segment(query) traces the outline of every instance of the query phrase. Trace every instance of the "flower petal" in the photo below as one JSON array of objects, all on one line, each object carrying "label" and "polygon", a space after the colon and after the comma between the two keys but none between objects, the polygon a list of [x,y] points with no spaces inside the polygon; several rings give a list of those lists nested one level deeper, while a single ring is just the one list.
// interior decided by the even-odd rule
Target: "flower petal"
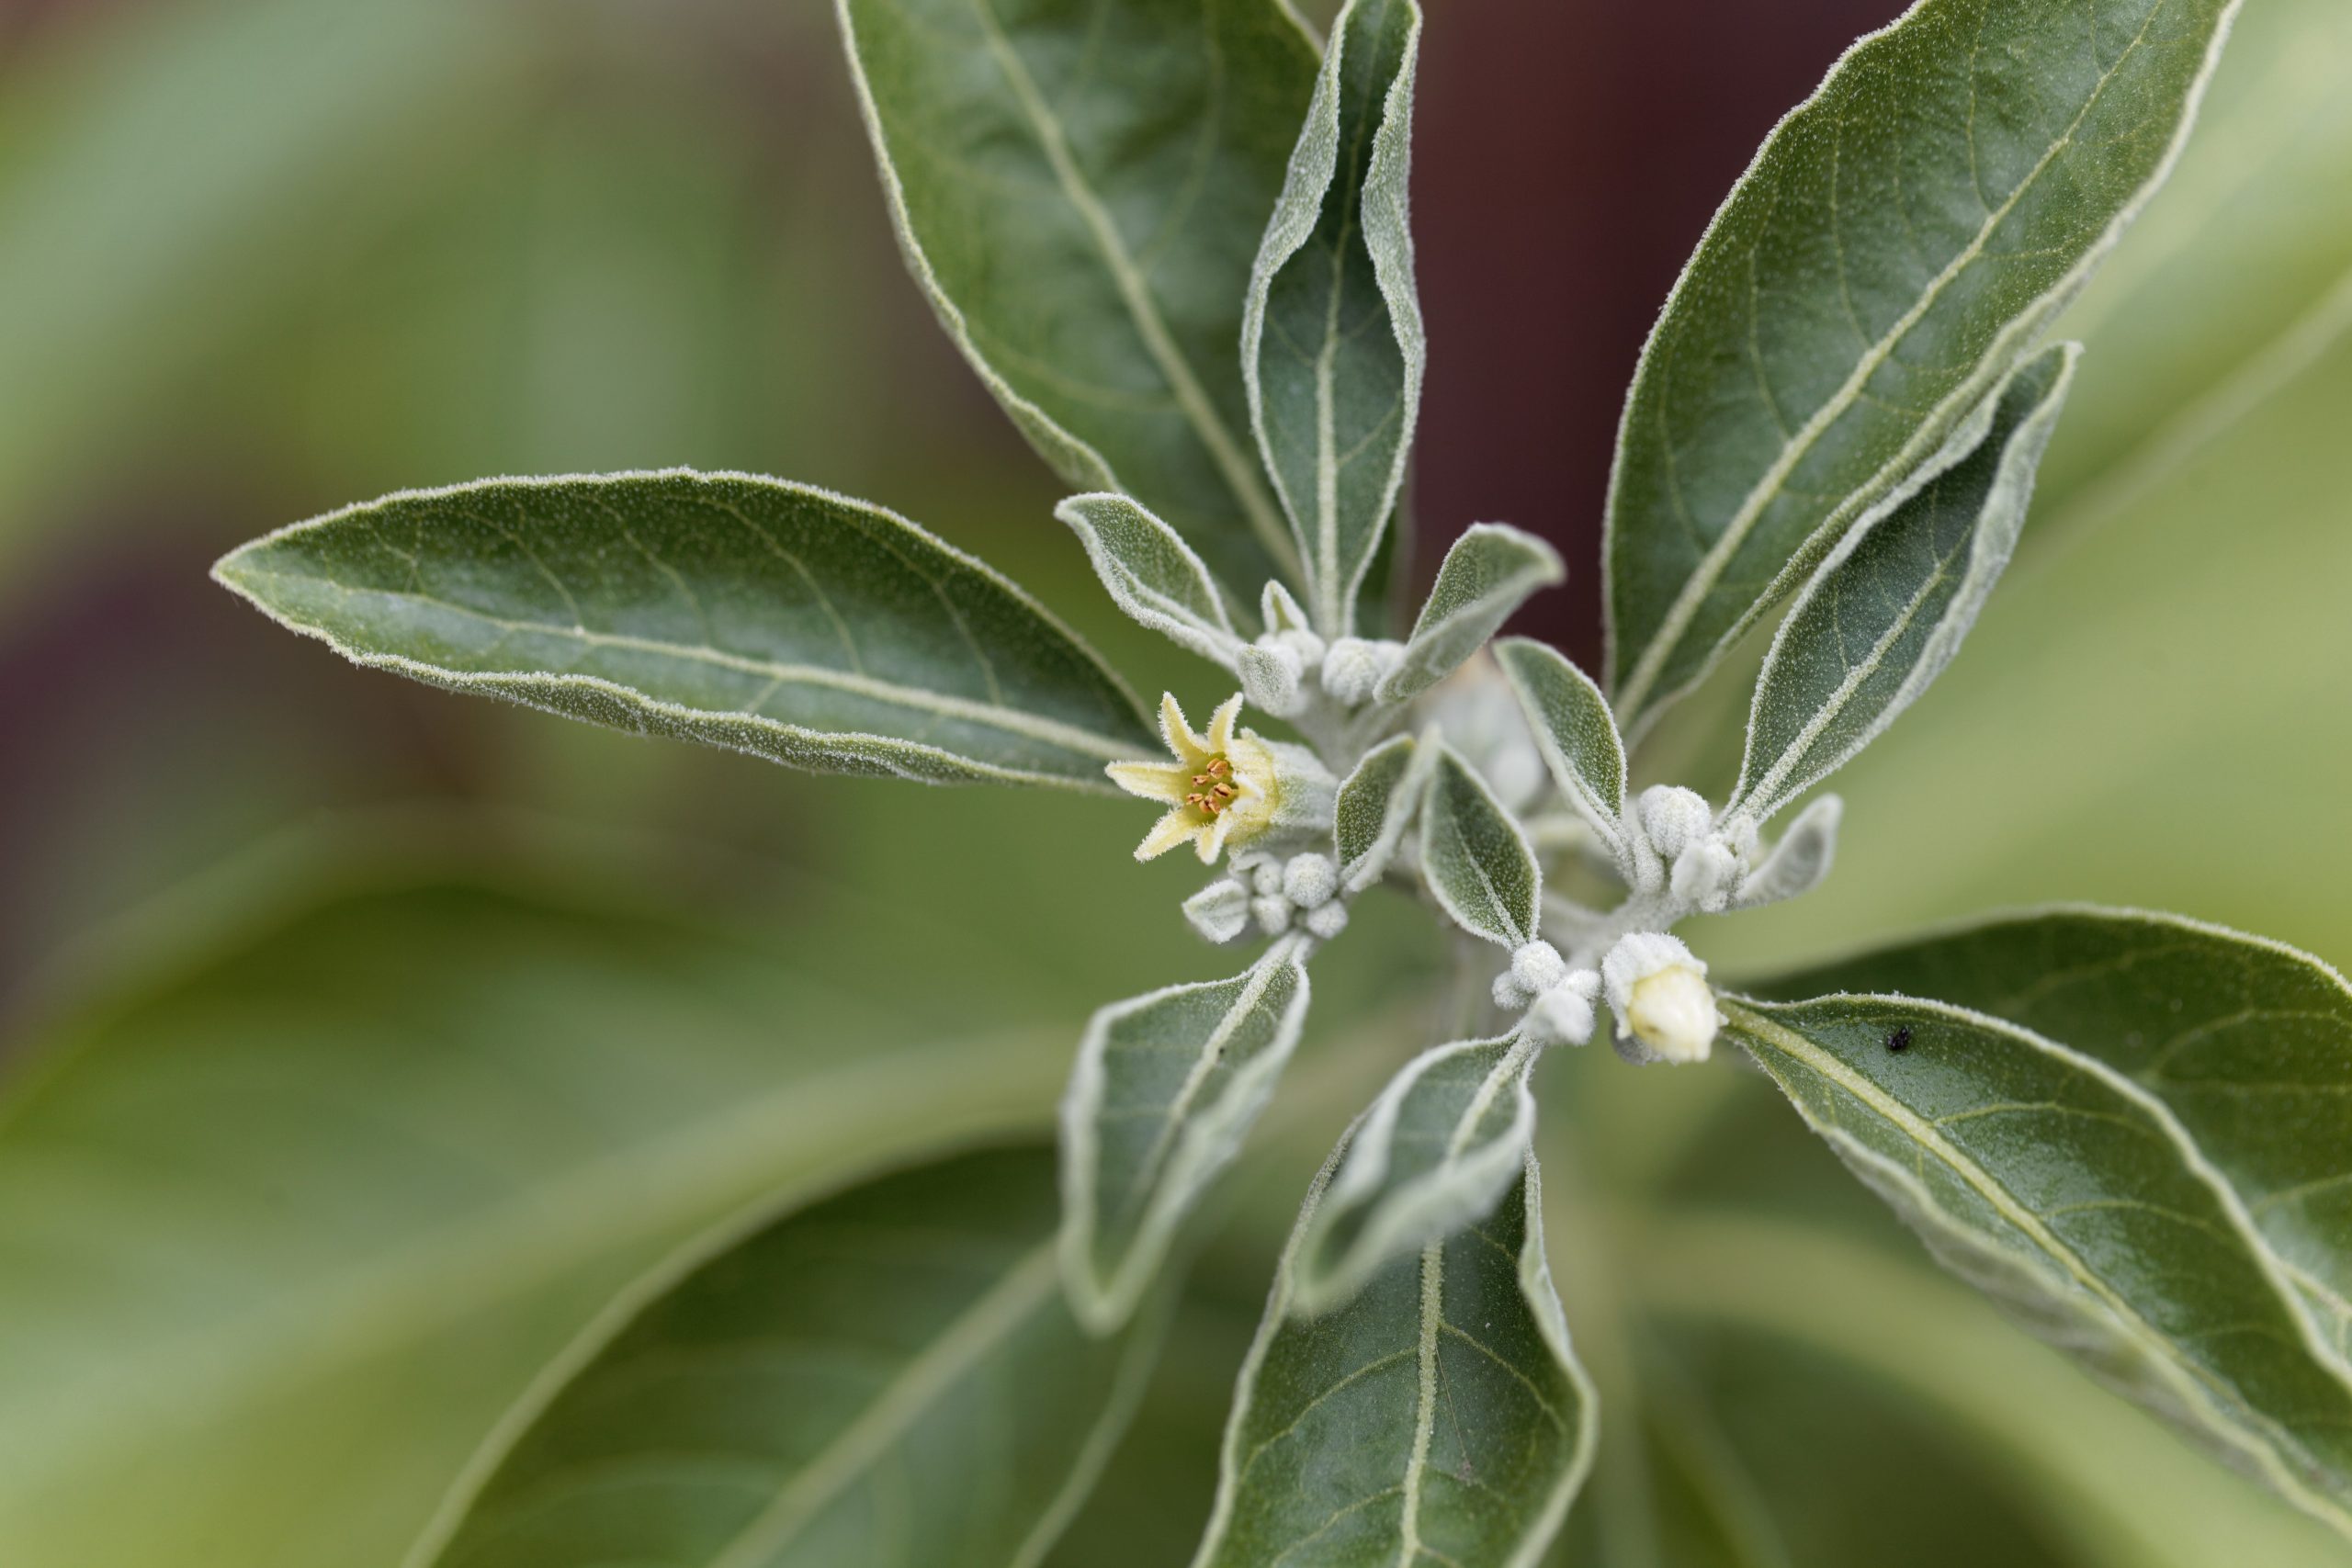
[{"label": "flower petal", "polygon": [[1125,761],[1107,764],[1105,770],[1107,775],[1123,789],[1133,795],[1171,805],[1181,805],[1189,785],[1189,773],[1182,766],[1166,763]]},{"label": "flower petal", "polygon": [[1192,764],[1213,750],[1191,729],[1180,705],[1171,693],[1164,693],[1159,713],[1159,724],[1163,739],[1180,763]]},{"label": "flower petal", "polygon": [[1152,860],[1182,843],[1204,836],[1204,829],[1186,808],[1180,807],[1162,815],[1134,852],[1138,861]]}]

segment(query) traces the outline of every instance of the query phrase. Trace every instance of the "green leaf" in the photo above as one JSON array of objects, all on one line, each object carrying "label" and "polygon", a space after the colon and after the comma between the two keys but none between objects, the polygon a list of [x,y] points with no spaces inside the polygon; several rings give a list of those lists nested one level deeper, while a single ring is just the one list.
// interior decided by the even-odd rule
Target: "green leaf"
[{"label": "green leaf", "polygon": [[748,1230],[737,1225],[640,1282],[555,1366],[452,1498],[450,1508],[411,1561],[443,1568],[643,1561],[709,1568],[904,1563],[1002,1565],[1035,1563],[1068,1521],[1122,1429],[1148,1370],[1155,1333],[1092,1340],[1071,1316],[1056,1283],[1052,1161],[1043,1149],[973,1152],[870,1181]]},{"label": "green leaf", "polygon": [[1480,524],[1466,529],[1447,553],[1397,665],[1382,682],[1377,694],[1384,703],[1401,703],[1428,689],[1476,654],[1532,592],[1565,581],[1566,571],[1555,551],[1543,540],[1504,525]]},{"label": "green leaf", "polygon": [[1643,351],[1622,427],[1605,531],[1610,684],[1628,733],[1639,733],[1665,703],[1685,691],[1874,503],[1939,447],[2030,348],[2163,178],[2182,145],[2236,0],[2121,0],[2094,6],[2052,0],[1927,0],[1851,49],[1814,96],[1780,124],[1710,226]]},{"label": "green leaf", "polygon": [[1770,993],[1793,997],[1832,989],[1928,994],[2030,1030],[2108,1067],[2160,1101],[2238,1196],[2340,1366],[2352,1368],[2352,990],[2327,964],[2284,945],[2174,916],[2064,906],[1966,925],[1773,983]]},{"label": "green leaf", "polygon": [[2035,473],[2064,402],[2079,346],[2057,345],[2020,368],[1997,399],[1989,431],[1971,453],[1853,527],[1825,559],[1777,631],[1754,693],[1742,770],[1725,813],[1759,826],[1856,754],[1887,728],[1949,666],[2010,558],[2028,513]]},{"label": "green leaf", "polygon": [[1529,730],[1564,795],[1613,854],[1622,854],[1627,767],[1623,745],[1606,699],[1593,681],[1555,649],[1532,639],[1511,638],[1495,644],[1495,655],[1527,718]]},{"label": "green leaf", "polygon": [[2304,1313],[2294,1286],[2247,1214],[2247,1204],[2162,1100],[2098,1059],[2000,1019],[1940,1003],[1892,996],[1841,995],[1797,1003],[1723,1002],[1729,1028],[1835,1150],[1919,1233],[1939,1259],[2107,1382],[2338,1529],[2352,1535],[2352,1382]]},{"label": "green leaf", "polygon": [[1386,871],[1404,837],[1436,759],[1434,748],[1418,745],[1412,736],[1397,735],[1370,750],[1339,788],[1335,808],[1335,842],[1339,854],[1343,889],[1351,893],[1359,892],[1377,882]]},{"label": "green leaf", "polygon": [[1015,781],[1109,791],[1102,764],[1154,748],[1154,733],[1128,690],[1076,637],[1012,582],[891,513],[810,488],[753,477],[673,471],[598,478],[488,480],[445,490],[401,493],[278,531],[231,553],[213,569],[216,579],[291,629],[318,637],[356,662],[627,730],[701,741],[806,769],[932,782]]},{"label": "green leaf", "polygon": [[1220,592],[1204,563],[1180,535],[1131,499],[1113,493],[1071,497],[1057,505],[1055,515],[1077,532],[1103,586],[1122,610],[1137,622],[1227,669],[1235,669],[1246,645],[1234,628]]},{"label": "green leaf", "polygon": [[1146,1292],[1181,1224],[1218,1174],[1235,1159],[1297,1043],[1311,997],[1302,937],[1290,936],[1276,941],[1250,970],[1228,980],[1176,986],[1104,1008],[1093,1016],[1082,1039],[1060,1117],[1064,1205],[1060,1256],[1069,1295],[1081,1321],[1100,1334],[1123,1325]]},{"label": "green leaf", "polygon": [[18,1069],[0,1110],[0,1562],[127,1568],[292,1568],[394,1562],[484,1435],[543,1366],[626,1284],[691,1236],[735,1212],[957,1142],[1042,1127],[1068,1059],[1056,1032],[941,1040],[797,970],[792,946],[637,913],[565,888],[529,896],[417,882],[413,852],[401,881],[276,909],[263,925],[210,923],[202,946],[75,1010]]},{"label": "green leaf", "polygon": [[1249,271],[1313,87],[1317,49],[1279,0],[1124,0],[1007,6],[1000,0],[839,0],[839,14],[887,199],[911,271],[957,346],[1055,471],[1079,489],[1126,491],[1193,539],[1229,586],[1246,590],[1278,570],[1297,576],[1296,551],[1249,447],[1248,409],[1236,354]]},{"label": "green leaf", "polygon": [[1598,1404],[1573,1351],[1544,1255],[1538,1174],[1534,1163],[1487,1218],[1381,1270],[1348,1305],[1319,1319],[1294,1313],[1296,1258],[1341,1154],[1337,1152],[1311,1188],[1238,1385],[1223,1451],[1218,1498],[1195,1568],[1267,1568],[1279,1563],[1458,1563],[1529,1568],[1546,1548],[1591,1465]]},{"label": "green leaf", "polygon": [[1366,1111],[1306,1235],[1293,1269],[1295,1310],[1317,1317],[1346,1303],[1384,1265],[1442,1240],[1491,1211],[1521,1173],[1532,1143],[1536,1107],[1528,1081],[1538,1050],[1516,1032],[1495,1040],[1456,1042],[1424,1052],[1397,1074]]},{"label": "green leaf", "polygon": [[1421,14],[1415,0],[1350,0],[1336,20],[1284,182],[1250,275],[1242,324],[1241,359],[1253,430],[1303,558],[1317,626],[1328,638],[1353,634],[1355,607],[1400,491],[1419,403],[1427,346],[1415,287],[1408,208],[1411,109]]},{"label": "green leaf", "polygon": [[1523,945],[1538,935],[1542,891],[1541,869],[1520,826],[1496,798],[1476,770],[1449,745],[1434,742],[1437,757],[1421,808],[1419,847],[1422,872],[1436,900],[1463,929],[1511,950]]}]

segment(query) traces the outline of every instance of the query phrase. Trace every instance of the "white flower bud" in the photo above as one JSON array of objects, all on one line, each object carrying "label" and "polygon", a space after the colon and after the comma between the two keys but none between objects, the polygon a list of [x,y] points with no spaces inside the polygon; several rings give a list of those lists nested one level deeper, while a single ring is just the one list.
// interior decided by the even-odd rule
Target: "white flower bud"
[{"label": "white flower bud", "polygon": [[1551,942],[1536,940],[1520,947],[1512,953],[1510,974],[1524,994],[1530,997],[1538,996],[1564,981],[1569,975],[1566,962]]},{"label": "white flower bud", "polygon": [[1328,646],[1322,637],[1303,626],[1271,631],[1259,640],[1262,643],[1276,645],[1295,652],[1301,660],[1303,670],[1318,671],[1327,655]]},{"label": "white flower bud", "polygon": [[1490,988],[1490,997],[1498,1009],[1515,1012],[1525,1009],[1532,999],[1532,994],[1524,987],[1510,971],[1506,970],[1496,976]]},{"label": "white flower bud", "polygon": [[1340,886],[1338,870],[1329,856],[1311,852],[1294,856],[1283,869],[1281,887],[1284,897],[1300,909],[1313,909],[1331,901]]},{"label": "white flower bud", "polygon": [[1706,834],[1712,822],[1712,813],[1703,796],[1690,789],[1668,785],[1656,785],[1643,791],[1637,801],[1641,824],[1646,837],[1663,860],[1672,863],[1686,848]]},{"label": "white flower bud", "polygon": [[1260,896],[1269,897],[1281,896],[1283,879],[1283,865],[1269,856],[1254,862],[1251,873],[1253,889]]},{"label": "white flower bud", "polygon": [[1238,661],[1238,672],[1245,699],[1250,705],[1279,716],[1291,716],[1305,707],[1304,678],[1307,666],[1295,649],[1283,645],[1272,637],[1262,637],[1256,643],[1241,649]]},{"label": "white flower bud", "polygon": [[1347,927],[1349,918],[1348,909],[1344,904],[1335,900],[1311,909],[1305,915],[1303,923],[1310,932],[1319,939],[1329,940],[1336,937]]},{"label": "white flower bud", "polygon": [[1679,939],[1663,932],[1633,933],[1621,940],[1603,961],[1602,973],[1619,1039],[1637,1041],[1647,1056],[1678,1063],[1705,1060],[1722,1021],[1704,976],[1707,968]]},{"label": "white flower bud", "polygon": [[1382,681],[1401,661],[1403,651],[1401,644],[1343,637],[1330,643],[1323,663],[1320,681],[1324,689],[1334,700],[1346,706],[1357,706],[1369,700]]},{"label": "white flower bud", "polygon": [[1277,895],[1258,897],[1251,900],[1250,907],[1262,931],[1269,936],[1279,935],[1288,928],[1293,909],[1288,901]]},{"label": "white flower bud", "polygon": [[1240,935],[1250,918],[1250,890],[1238,881],[1222,877],[1186,899],[1182,907],[1184,916],[1197,932],[1212,943],[1223,944]]},{"label": "white flower bud", "polygon": [[1731,890],[1741,872],[1741,859],[1721,837],[1711,834],[1688,844],[1675,860],[1669,886],[1674,897],[1686,907],[1712,913],[1721,912],[1728,904]]},{"label": "white flower bud", "polygon": [[1590,997],[1565,982],[1549,989],[1538,998],[1528,1012],[1524,1028],[1540,1043],[1583,1044],[1589,1041],[1596,1026],[1596,1016]]}]

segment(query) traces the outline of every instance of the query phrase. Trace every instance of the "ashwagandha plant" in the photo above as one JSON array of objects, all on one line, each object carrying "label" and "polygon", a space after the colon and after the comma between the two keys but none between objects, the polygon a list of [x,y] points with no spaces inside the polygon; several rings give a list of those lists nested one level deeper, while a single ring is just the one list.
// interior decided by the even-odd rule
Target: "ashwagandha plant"
[{"label": "ashwagandha plant", "polygon": [[[1132,793],[1153,805],[1138,858],[1187,850],[1213,873],[1182,914],[1211,943],[1262,942],[1238,975],[1110,1004],[1086,1027],[1061,1111],[1057,1210],[1038,1158],[1014,1150],[947,1156],[718,1242],[633,1294],[499,1433],[416,1552],[417,1562],[1033,1562],[1086,1493],[1150,1359],[1170,1254],[1272,1097],[1307,1018],[1313,964],[1363,897],[1400,892],[1467,935],[1483,1020],[1413,1058],[1360,1114],[1309,1189],[1235,1392],[1201,1564],[1528,1564],[1548,1549],[1590,1467],[1600,1416],[1544,1254],[1531,1072],[1543,1053],[1605,1037],[1629,1063],[1695,1066],[1730,1042],[1948,1266],[2120,1390],[2338,1529],[2352,1535],[2352,992],[2321,962],[2270,942],[2167,915],[2061,907],[1957,927],[1732,994],[1674,932],[1683,920],[1798,897],[1831,872],[1840,803],[1812,792],[1914,703],[1952,659],[2011,555],[2080,351],[2041,337],[2168,171],[2230,28],[2233,0],[1928,0],[1853,48],[1763,144],[1669,296],[1629,391],[1607,506],[1603,680],[1536,640],[1490,638],[1564,565],[1543,541],[1499,525],[1464,531],[1404,636],[1385,635],[1426,353],[1407,201],[1419,10],[1413,0],[1348,0],[1322,44],[1276,0],[840,0],[849,59],[908,265],[958,348],[1075,495],[1058,507],[1116,605],[1217,671],[1153,711],[1044,606],[992,569],[880,507],[774,479],[682,471],[485,482],[391,496],[268,535],[222,559],[216,577],[280,622],[368,665],[590,720],[841,773]],[[768,1460],[731,1485],[683,1472],[546,1506],[550,1474],[718,1445],[692,1351],[737,1330],[818,1337],[881,1301],[910,1326],[881,1376],[762,1370]],[[1661,715],[1776,614],[1729,797],[1628,783],[1628,753]]]}]

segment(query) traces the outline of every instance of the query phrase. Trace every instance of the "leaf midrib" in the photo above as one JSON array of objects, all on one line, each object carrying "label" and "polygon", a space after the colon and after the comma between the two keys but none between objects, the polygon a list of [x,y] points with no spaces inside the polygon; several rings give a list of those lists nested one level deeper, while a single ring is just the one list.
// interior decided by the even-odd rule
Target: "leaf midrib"
[{"label": "leaf midrib", "polygon": [[[416,591],[384,588],[355,588],[329,578],[240,563],[236,576],[241,581],[280,581],[331,588],[347,597],[369,596],[417,604],[492,627],[506,635],[532,635],[577,643],[583,647],[644,653],[768,678],[771,686],[749,705],[732,710],[676,703],[676,706],[713,716],[774,720],[757,710],[784,684],[818,686],[989,728],[1104,760],[1120,760],[1135,756],[1135,749],[1095,732],[1015,709],[820,666],[783,663],[714,648],[506,617]],[[353,659],[378,662],[390,656],[467,681],[564,678],[580,672],[539,670],[473,671],[362,649],[315,620],[306,623],[325,640]],[[280,606],[263,605],[276,618],[293,620]]]},{"label": "leaf midrib", "polygon": [[[2220,1414],[2232,1401],[2218,1373],[2176,1353],[2172,1342],[2094,1271],[2036,1215],[1975,1160],[1951,1144],[1939,1129],[1826,1049],[1799,1033],[1727,997],[1720,1004],[1739,1029],[1794,1060],[1883,1118],[1937,1160],[2061,1267],[2075,1286],[2098,1301],[2113,1316],[2117,1326],[2155,1362],[2188,1377],[2204,1408],[2201,1414],[2220,1430],[2235,1429],[2239,1424]],[[2300,1485],[2298,1476],[2287,1470],[2276,1479],[2311,1507],[2334,1519],[2345,1517],[2335,1506]],[[2267,1258],[2267,1244],[2233,1223],[2235,1236],[2257,1260]],[[1971,1022],[2025,1035],[1997,1020],[1971,1016]],[[2281,1298],[2280,1306],[2291,1319],[2302,1320],[2291,1303]],[[1929,1205],[1950,1224],[1961,1224],[1929,1199]]]},{"label": "leaf midrib", "polygon": [[1296,551],[1251,461],[1228,429],[1162,319],[1157,302],[1102,202],[1076,164],[1058,118],[1045,98],[988,0],[970,0],[990,53],[1037,139],[1060,189],[1087,229],[1152,361],[1167,380],[1183,415],[1204,445],[1258,539],[1281,570],[1295,577],[1301,569]]},{"label": "leaf midrib", "polygon": [[1030,1248],[884,1387],[871,1404],[806,1463],[776,1496],[717,1553],[708,1568],[763,1568],[861,1473],[910,1430],[928,1407],[1056,1296],[1058,1281],[1055,1245],[1050,1238]]}]

